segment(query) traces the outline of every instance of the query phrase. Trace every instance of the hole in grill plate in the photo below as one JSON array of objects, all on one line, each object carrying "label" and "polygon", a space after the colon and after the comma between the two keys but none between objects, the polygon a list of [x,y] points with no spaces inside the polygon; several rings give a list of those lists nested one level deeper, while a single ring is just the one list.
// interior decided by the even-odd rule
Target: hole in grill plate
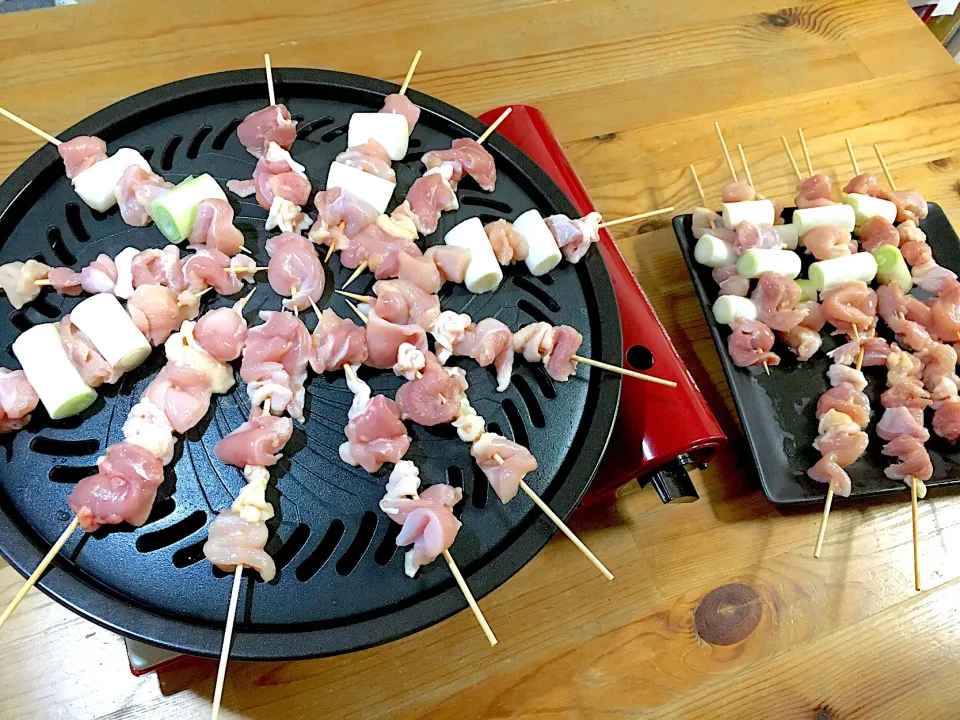
[{"label": "hole in grill plate", "polygon": [[180,542],[204,527],[207,520],[207,513],[197,510],[186,517],[167,527],[159,530],[147,533],[139,537],[136,542],[136,547],[139,552],[146,553],[152,552]]},{"label": "hole in grill plate", "polygon": [[90,239],[90,235],[83,224],[79,204],[71,202],[66,205],[65,209],[67,224],[71,231],[79,242],[86,242]]},{"label": "hole in grill plate", "polygon": [[558,302],[545,291],[523,276],[518,276],[514,278],[514,284],[536,298],[553,313],[559,312],[561,308]]},{"label": "hole in grill plate", "polygon": [[327,116],[321,116],[299,127],[297,131],[297,137],[300,139],[304,139],[317,130],[330,125],[335,121],[333,117]]},{"label": "hole in grill plate", "polygon": [[475,508],[479,509],[483,509],[487,503],[488,487],[488,483],[486,477],[483,472],[477,464],[473,462],[472,467],[473,476],[472,497],[472,503]]},{"label": "hole in grill plate", "polygon": [[640,345],[634,345],[627,351],[626,356],[628,363],[634,368],[641,371],[651,369],[654,363],[654,358],[652,353],[647,347]]},{"label": "hole in grill plate", "polygon": [[91,209],[91,214],[95,221],[100,222],[105,220],[112,215],[119,213],[118,205],[113,207],[105,213],[94,210]]},{"label": "hole in grill plate", "polygon": [[[546,313],[529,301],[522,297],[517,303],[517,307],[536,321],[550,323],[550,319],[546,314]],[[523,278],[515,277],[515,282]]]},{"label": "hole in grill plate", "polygon": [[12,324],[19,330],[23,332],[34,326],[34,324],[26,315],[22,309],[13,312],[9,317]]},{"label": "hole in grill plate", "polygon": [[298,114],[293,114],[291,115],[291,119],[295,124],[299,124],[303,121],[304,117],[302,114],[296,113]]},{"label": "hole in grill plate", "polygon": [[199,128],[197,132],[191,140],[186,153],[186,157],[189,159],[195,159],[198,157],[202,143],[213,130],[211,126],[205,124]]},{"label": "hole in grill plate", "polygon": [[174,156],[183,139],[180,135],[174,135],[168,142],[162,154],[161,161],[161,166],[162,170],[167,171],[172,168]]},{"label": "hole in grill plate", "polygon": [[552,278],[549,273],[532,278],[544,285],[549,286],[553,286],[554,282],[553,278]]},{"label": "hole in grill plate", "polygon": [[408,149],[418,149],[422,147],[422,141],[417,138],[410,138],[408,142]]},{"label": "hole in grill plate", "polygon": [[466,195],[461,198],[460,202],[464,205],[489,208],[504,214],[512,214],[512,207],[505,203],[493,199],[487,196],[480,196]]},{"label": "hole in grill plate", "polygon": [[296,569],[295,574],[298,580],[305,582],[312,578],[322,567],[331,556],[345,533],[345,524],[339,519],[335,519],[328,528],[322,540],[316,548]]},{"label": "hole in grill plate", "polygon": [[222,150],[225,146],[227,141],[241,123],[241,118],[234,118],[217,133],[211,145],[214,150]]},{"label": "hole in grill plate", "polygon": [[374,554],[374,559],[377,564],[381,566],[386,566],[393,557],[397,550],[396,539],[402,527],[400,524],[396,523],[391,520],[388,524],[386,534],[378,546]]},{"label": "hole in grill plate", "polygon": [[545,428],[545,417],[542,408],[540,407],[539,400],[534,391],[527,382],[525,378],[518,374],[512,375],[512,383],[523,399],[527,407],[533,425],[538,428]]},{"label": "hole in grill plate", "polygon": [[[454,487],[462,489],[464,488],[464,481],[463,472],[459,466],[449,466],[446,473],[448,484]],[[453,514],[459,519],[463,511],[463,503],[461,502],[456,505],[453,509]]]},{"label": "hole in grill plate", "polygon": [[376,513],[367,510],[362,518],[356,535],[344,554],[336,563],[336,571],[343,576],[347,576],[356,568],[371,542],[376,529],[378,519]]},{"label": "hole in grill plate", "polygon": [[59,483],[74,484],[85,478],[96,474],[99,469],[97,465],[79,466],[72,466],[56,465],[51,468],[48,474],[49,481]]},{"label": "hole in grill plate", "polygon": [[325,133],[321,137],[321,141],[325,143],[330,143],[346,133],[348,129],[348,125],[344,124]]},{"label": "hole in grill plate", "polygon": [[60,309],[48,302],[44,297],[40,296],[31,303],[31,307],[42,315],[51,319],[58,318],[61,312]]},{"label": "hole in grill plate", "polygon": [[90,455],[97,452],[101,446],[98,439],[70,440],[60,439],[37,436],[30,441],[29,445],[30,449],[39,454],[54,456],[81,456]]},{"label": "hole in grill plate", "polygon": [[148,163],[150,162],[156,150],[151,146],[145,146],[140,152],[141,154]]},{"label": "hole in grill plate", "polygon": [[510,398],[506,398],[501,402],[501,406],[506,416],[512,430],[515,442],[525,447],[529,447],[529,439],[520,413],[515,403]]},{"label": "hole in grill plate", "polygon": [[51,249],[57,258],[65,265],[71,265],[76,262],[76,258],[65,245],[63,239],[60,229],[54,226],[50,226],[47,230],[47,239]]},{"label": "hole in grill plate", "polygon": [[531,369],[533,377],[545,399],[556,399],[556,390],[554,386],[552,378],[550,378],[542,364],[538,363]]},{"label": "hole in grill plate", "polygon": [[205,557],[203,553],[203,546],[207,539],[205,538],[178,550],[173,554],[172,561],[174,566],[181,569],[197,563]]},{"label": "hole in grill plate", "polygon": [[299,523],[290,536],[273,556],[276,568],[278,571],[284,568],[300,551],[304,546],[308,540],[310,535],[310,529],[305,523]]}]

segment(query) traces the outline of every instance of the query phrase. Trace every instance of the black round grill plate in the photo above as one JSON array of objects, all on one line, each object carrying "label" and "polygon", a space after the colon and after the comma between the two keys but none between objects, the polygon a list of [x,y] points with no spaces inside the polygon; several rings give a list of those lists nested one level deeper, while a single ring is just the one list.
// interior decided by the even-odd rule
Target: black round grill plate
[{"label": "black round grill plate", "polygon": [[[270,584],[250,574],[241,594],[232,657],[267,660],[315,657],[356,650],[413,633],[467,607],[445,564],[436,561],[412,580],[403,573],[403,552],[393,545],[399,528],[377,510],[387,472],[372,476],[343,464],[337,454],[351,397],[340,372],[308,380],[307,424],[298,426],[281,462],[273,469],[270,496],[277,510],[268,547],[280,572]],[[222,465],[212,453],[215,442],[246,419],[250,407],[242,383],[229,395],[215,397],[207,417],[179,445],[150,519],[142,528],[119,526],[72,537],[39,587],[88,619],[127,636],[181,652],[212,656],[219,652],[231,582],[206,562],[201,551],[209,521],[235,497],[244,484],[239,470]],[[0,438],[0,551],[21,573],[29,573],[71,519],[65,500],[77,480],[95,471],[96,459],[109,444],[122,440],[121,426],[130,407],[165,361],[159,351],[116,386],[101,388],[100,399],[80,417],[54,422],[39,408],[28,429]],[[496,394],[493,371],[461,358],[454,361],[468,371],[470,399],[492,429],[531,447],[541,467],[526,480],[564,518],[575,508],[595,472],[612,427],[619,396],[619,376],[581,367],[576,378],[557,384],[518,356],[511,388]],[[244,115],[267,104],[262,69],[201,76],[150,90],[102,110],[64,133],[63,138],[89,133],[104,138],[111,152],[124,145],[142,150],[157,171],[173,182],[207,171],[220,181],[250,177],[255,163],[236,139],[235,128]],[[74,196],[54,147],[46,145],[0,185],[0,263],[31,257],[79,269],[102,251],[113,256],[124,247],[163,246],[157,229],[126,227],[117,210],[95,214]],[[505,507],[499,502],[451,428],[409,427],[413,443],[407,457],[419,464],[425,485],[446,481],[464,488],[464,500],[456,509],[464,525],[451,551],[478,598],[504,582],[534,556],[556,530],[523,494]],[[440,294],[443,308],[500,318],[514,330],[536,319],[578,327],[585,339],[581,354],[619,364],[622,340],[614,289],[595,249],[577,266],[564,263],[546,278],[532,278],[523,266],[509,268],[497,292],[478,296],[449,283]],[[324,186],[327,166],[346,145],[346,125],[352,112],[376,110],[396,85],[358,76],[308,69],[275,69],[277,96],[301,123],[292,155],[306,166],[316,191]],[[513,218],[530,207],[573,215],[574,207],[544,172],[504,138],[494,135],[487,143],[499,167],[496,193],[484,193],[468,179],[460,184],[461,210],[444,215],[428,246],[465,218]],[[474,117],[413,90],[409,96],[423,109],[407,158],[397,164],[398,202],[423,169],[418,159],[425,150],[448,147],[453,138],[478,135],[484,128]],[[4,366],[17,367],[9,345],[26,327],[60,318],[79,301],[45,289],[38,300],[17,312],[0,299],[0,345]],[[265,265],[265,213],[253,200],[231,199],[248,245]],[[333,292],[351,273],[332,258],[323,301],[345,317],[352,313]],[[252,325],[259,309],[279,310],[279,301],[262,276],[246,314]],[[375,390],[392,397],[401,379],[366,369],[361,374]],[[205,296],[204,310],[237,300]],[[369,274],[350,289],[365,293],[373,282]]]}]

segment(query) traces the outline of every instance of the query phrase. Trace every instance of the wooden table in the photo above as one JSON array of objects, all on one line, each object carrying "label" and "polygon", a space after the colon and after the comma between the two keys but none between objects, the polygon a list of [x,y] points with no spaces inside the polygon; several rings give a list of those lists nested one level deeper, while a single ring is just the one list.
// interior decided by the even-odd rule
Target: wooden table
[{"label": "wooden table", "polygon": [[[313,662],[230,665],[222,717],[282,718],[640,718],[805,718],[954,717],[960,696],[954,663],[960,656],[960,552],[960,505],[952,495],[935,491],[920,507],[924,594],[913,592],[908,497],[872,504],[836,502],[822,559],[811,558],[820,513],[779,514],[756,487],[712,342],[666,220],[631,231],[617,228],[621,246],[731,439],[730,448],[694,479],[702,499],[693,505],[662,506],[652,491],[629,488],[613,503],[577,511],[571,524],[618,576],[609,584],[561,537],[481,605],[502,643],[491,651],[468,612],[398,643],[349,656]],[[266,50],[277,65],[325,67],[399,80],[417,46],[425,53],[413,86],[474,113],[508,102],[532,103],[544,111],[601,211],[611,218],[669,204],[688,211],[697,200],[686,166],[695,163],[711,201],[727,177],[712,126],[718,119],[730,141],[744,143],[756,183],[763,193],[788,201],[795,185],[778,138],[804,126],[816,168],[841,179],[851,173],[842,139],[850,137],[865,168],[876,169],[869,144],[880,142],[900,187],[914,186],[959,217],[960,71],[901,0],[812,2],[786,11],[770,0],[713,2],[480,0],[467,4],[418,0],[396,3],[166,0],[160,4],[99,0],[89,5],[0,16],[0,84],[3,104],[52,132],[137,91],[191,75],[259,65]],[[0,717],[206,717],[214,683],[211,665],[137,679],[128,674],[122,641],[33,592],[4,630]],[[8,124],[0,126],[0,177],[4,177],[38,147],[37,139]],[[0,573],[0,598],[12,596],[21,579],[7,566]]]}]

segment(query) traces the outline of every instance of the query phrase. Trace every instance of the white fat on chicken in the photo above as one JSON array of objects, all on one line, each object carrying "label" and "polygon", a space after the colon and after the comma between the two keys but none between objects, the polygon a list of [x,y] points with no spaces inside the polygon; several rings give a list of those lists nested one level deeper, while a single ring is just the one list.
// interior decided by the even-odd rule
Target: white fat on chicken
[{"label": "white fat on chicken", "polygon": [[485,432],[485,421],[476,411],[471,405],[468,399],[464,397],[461,401],[457,417],[452,424],[457,430],[458,436],[463,442],[472,444],[478,440]]},{"label": "white fat on chicken", "polygon": [[534,363],[542,362],[548,364],[553,350],[555,328],[547,322],[538,322],[523,327],[513,335],[513,346],[514,352],[522,352],[524,359],[529,362]]},{"label": "white fat on chicken", "polygon": [[393,368],[395,374],[409,380],[415,379],[425,366],[426,360],[423,352],[410,343],[405,342],[400,344],[398,351],[398,357],[397,362]]},{"label": "white fat on chicken", "polygon": [[255,381],[247,384],[247,392],[252,406],[259,407],[269,400],[270,404],[269,409],[273,412],[282,414],[293,400],[293,394],[288,383],[277,382],[267,379],[260,381]]},{"label": "white fat on chicken", "polygon": [[307,229],[312,225],[312,221],[300,207],[289,200],[277,195],[273,200],[265,226],[266,230],[278,229],[282,232],[288,232],[299,233]]},{"label": "white fat on chicken", "polygon": [[368,384],[361,380],[356,375],[356,367],[351,366],[353,372],[347,375],[346,383],[349,390],[354,393],[354,399],[348,412],[348,419],[353,420],[363,414],[366,410],[370,402],[371,396],[371,389]]},{"label": "white fat on chicken", "polygon": [[172,427],[164,411],[148,400],[142,400],[131,408],[122,429],[125,441],[142,447],[156,457],[165,465],[169,464],[172,460],[176,442]]},{"label": "white fat on chicken", "polygon": [[[256,267],[256,262],[251,256],[240,253],[230,259],[230,269],[234,271],[241,268],[249,270],[238,274],[242,281],[252,284],[256,283],[255,273],[251,271]],[[237,313],[242,315],[242,311]]]},{"label": "white fat on chicken", "polygon": [[229,365],[219,362],[206,351],[195,338],[194,333],[196,322],[188,320],[182,323],[180,331],[171,335],[164,344],[167,360],[190,366],[204,373],[211,380],[211,391],[216,394],[224,394],[235,385],[233,370]]},{"label": "white fat on chicken", "polygon": [[116,256],[114,260],[117,272],[117,280],[114,287],[114,293],[118,298],[128,299],[133,295],[134,289],[133,285],[132,266],[133,258],[141,252],[138,248],[128,247],[120,251]]},{"label": "white fat on chicken", "polygon": [[448,163],[444,163],[425,172],[424,176],[436,174],[440,176],[445,187],[452,194],[452,199],[449,205],[442,210],[447,211],[453,211],[459,209],[459,203],[454,189],[451,183],[454,167]]},{"label": "white fat on chicken", "polygon": [[431,332],[435,340],[436,354],[439,362],[443,364],[453,355],[455,344],[459,342],[472,320],[469,315],[448,310],[440,313]]},{"label": "white fat on chicken", "polygon": [[247,484],[241,491],[231,506],[231,510],[239,514],[242,519],[249,523],[263,523],[270,519],[274,516],[274,507],[265,499],[265,491],[270,479],[269,469],[261,466],[247,465],[243,471]]},{"label": "white fat on chicken", "polygon": [[375,221],[378,227],[385,232],[395,237],[402,238],[414,242],[418,239],[419,234],[413,221],[408,217],[394,218],[385,214],[380,214]]},{"label": "white fat on chicken", "polygon": [[385,490],[385,494],[381,502],[381,510],[387,514],[396,514],[400,511],[394,507],[383,507],[383,501],[416,497],[420,486],[420,472],[418,467],[412,462],[408,460],[400,460],[394,467],[389,477]]}]

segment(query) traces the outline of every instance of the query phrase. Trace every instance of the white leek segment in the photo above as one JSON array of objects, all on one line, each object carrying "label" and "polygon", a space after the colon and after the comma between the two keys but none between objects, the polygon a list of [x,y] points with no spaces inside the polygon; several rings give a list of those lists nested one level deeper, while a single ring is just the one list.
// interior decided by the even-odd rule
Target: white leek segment
[{"label": "white leek segment", "polygon": [[73,310],[70,315],[72,323],[88,337],[95,348],[111,366],[122,372],[126,372],[140,365],[152,351],[150,344],[115,296],[109,293],[100,293],[89,297],[80,302]]},{"label": "white leek segment", "polygon": [[351,117],[348,128],[348,147],[353,147],[364,144],[369,140],[375,140],[384,148],[391,159],[395,161],[403,159],[407,153],[408,147],[409,130],[406,118],[402,114],[386,113],[354,113]]},{"label": "white leek segment", "polygon": [[775,210],[772,200],[761,200],[745,201],[729,203],[723,203],[722,217],[724,227],[734,229],[741,221],[746,221],[755,226],[773,226],[775,217]]},{"label": "white leek segment", "polygon": [[521,214],[513,223],[514,228],[524,237],[528,245],[528,255],[525,262],[531,273],[536,276],[542,275],[555,268],[562,258],[561,252],[551,231],[544,221],[542,215],[534,208]]},{"label": "white leek segment", "polygon": [[445,234],[444,239],[445,244],[466,249],[471,253],[465,276],[465,285],[470,292],[481,293],[491,291],[498,287],[503,278],[502,269],[495,255],[479,218],[475,217],[460,223]]},{"label": "white leek segment", "polygon": [[746,320],[756,320],[758,316],[758,310],[756,305],[752,300],[748,298],[730,295],[724,295],[719,297],[713,306],[712,311],[717,322],[722,324],[729,325],[736,319],[739,318]]},{"label": "white leek segment", "polygon": [[21,365],[28,380],[36,391],[49,416],[55,420],[75,415],[89,407],[97,399],[97,393],[85,383],[63,348],[56,322],[33,326],[22,333],[13,344],[12,349]]},{"label": "white leek segment", "polygon": [[800,238],[815,227],[826,226],[834,226],[851,233],[855,230],[856,220],[854,209],[848,205],[840,204],[819,207],[805,208],[798,208],[793,215],[793,223],[796,227]]},{"label": "white leek segment", "polygon": [[810,301],[817,301],[817,289],[815,285],[811,280],[803,278],[798,278],[794,280],[801,289],[801,294],[797,302]]},{"label": "white leek segment", "polygon": [[781,225],[776,225],[772,228],[777,232],[781,242],[787,250],[794,250],[798,247],[799,239],[798,231],[796,226],[792,224],[785,224]]},{"label": "white leek segment", "polygon": [[114,295],[124,299],[129,299],[133,293],[132,262],[134,257],[141,252],[138,248],[128,247],[120,251],[115,258],[114,261],[117,271],[117,279],[114,289]]},{"label": "white leek segment", "polygon": [[91,166],[74,177],[72,181],[74,189],[84,202],[96,211],[105,212],[117,204],[115,189],[126,169],[132,165],[137,165],[147,172],[152,172],[150,165],[139,152],[131,148],[121,148],[111,156]]},{"label": "white leek segment", "polygon": [[740,275],[750,278],[756,278],[764,272],[773,272],[794,279],[801,273],[801,261],[799,255],[793,251],[778,249],[749,249],[741,256],[737,263],[737,270]]},{"label": "white leek segment", "polygon": [[874,216],[881,216],[892,224],[896,221],[897,206],[891,201],[862,194],[852,193],[844,198],[843,202],[854,209],[856,226],[861,226]]},{"label": "white leek segment", "polygon": [[808,277],[821,293],[839,285],[853,281],[863,281],[869,285],[875,278],[878,268],[877,261],[870,252],[859,252],[853,254],[837,258],[815,262],[809,266]]},{"label": "white leek segment", "polygon": [[196,217],[198,205],[204,200],[213,199],[227,200],[225,193],[215,179],[207,173],[197,177],[189,177],[168,192],[153,200],[151,208],[152,218],[165,237],[172,242],[180,242],[188,238]]},{"label": "white leek segment", "polygon": [[327,190],[338,187],[373,206],[379,213],[384,213],[392,198],[396,185],[384,179],[350,166],[334,161],[329,168],[326,184]]},{"label": "white leek segment", "polygon": [[701,236],[694,247],[694,258],[701,264],[714,268],[728,266],[736,263],[737,259],[736,251],[732,245],[708,233]]}]

